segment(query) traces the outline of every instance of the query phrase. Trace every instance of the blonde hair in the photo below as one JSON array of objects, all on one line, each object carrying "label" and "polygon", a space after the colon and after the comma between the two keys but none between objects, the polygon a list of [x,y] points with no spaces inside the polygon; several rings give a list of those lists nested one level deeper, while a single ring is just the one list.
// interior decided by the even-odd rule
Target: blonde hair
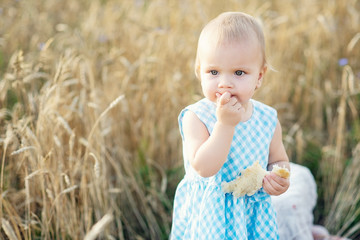
[{"label": "blonde hair", "polygon": [[262,28],[259,22],[253,17],[245,13],[239,12],[224,12],[209,22],[203,29],[200,35],[198,43],[196,59],[195,64],[195,73],[197,78],[200,79],[200,65],[199,50],[203,41],[215,41],[216,46],[217,45],[229,43],[236,41],[240,41],[252,39],[257,39],[260,47],[263,58],[263,66],[267,65],[266,64],[265,45],[265,40]]}]

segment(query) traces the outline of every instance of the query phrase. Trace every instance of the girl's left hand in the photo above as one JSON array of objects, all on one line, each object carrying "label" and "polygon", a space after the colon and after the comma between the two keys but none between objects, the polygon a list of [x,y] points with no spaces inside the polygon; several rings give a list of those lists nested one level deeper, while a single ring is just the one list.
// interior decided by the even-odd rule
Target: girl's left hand
[{"label": "girl's left hand", "polygon": [[268,194],[273,195],[279,195],[283,193],[289,188],[290,184],[289,178],[283,178],[279,176],[274,173],[269,173],[271,174],[266,175],[263,180],[263,188]]}]

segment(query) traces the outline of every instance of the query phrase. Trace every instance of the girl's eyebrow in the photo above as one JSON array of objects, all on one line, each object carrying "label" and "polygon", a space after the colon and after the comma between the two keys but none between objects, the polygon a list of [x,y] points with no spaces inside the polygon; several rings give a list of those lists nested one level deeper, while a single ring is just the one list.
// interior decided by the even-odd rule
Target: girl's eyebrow
[{"label": "girl's eyebrow", "polygon": [[231,69],[236,71],[237,70],[247,70],[248,71],[252,68],[248,66],[233,66],[235,67],[231,67]]},{"label": "girl's eyebrow", "polygon": [[207,68],[218,68],[218,66],[213,64],[209,64],[204,66]]},{"label": "girl's eyebrow", "polygon": [[[233,71],[241,70],[247,72],[245,71],[250,71],[251,69],[251,67],[245,66],[235,66],[231,67],[227,67]],[[204,64],[204,68],[207,69],[215,69],[219,68],[219,66],[214,64]]]}]

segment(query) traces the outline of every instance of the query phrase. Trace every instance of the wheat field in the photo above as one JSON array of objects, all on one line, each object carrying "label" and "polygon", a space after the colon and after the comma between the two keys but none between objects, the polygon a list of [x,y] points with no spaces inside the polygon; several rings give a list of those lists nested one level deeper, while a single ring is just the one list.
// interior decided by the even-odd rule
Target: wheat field
[{"label": "wheat field", "polygon": [[264,83],[254,97],[276,108],[283,127],[284,142],[291,161],[307,166],[313,173],[318,185],[318,203],[314,211],[315,223],[325,225],[331,233],[360,240],[360,119],[360,1],[354,0],[298,0],[281,1],[241,0],[216,1],[194,0],[95,0],[91,1],[81,0],[2,0],[0,4],[0,145],[1,168],[0,177],[1,197],[0,201],[1,239],[167,239],[171,224],[172,203],[176,185],[183,176],[181,140],[177,123],[177,116],[182,108],[202,97],[199,84],[195,77],[194,67],[197,39],[204,24],[223,11],[243,11],[255,16],[262,22],[266,38],[268,59],[274,70],[267,73]]}]

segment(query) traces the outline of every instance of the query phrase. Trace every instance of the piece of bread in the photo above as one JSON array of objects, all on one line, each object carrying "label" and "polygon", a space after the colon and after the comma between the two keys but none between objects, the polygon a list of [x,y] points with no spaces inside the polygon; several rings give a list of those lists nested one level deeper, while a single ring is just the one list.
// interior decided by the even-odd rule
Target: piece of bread
[{"label": "piece of bread", "polygon": [[230,182],[223,182],[222,184],[222,188],[223,192],[228,193],[232,193],[234,197],[240,197],[245,195],[246,193],[249,197],[250,196],[256,193],[256,191],[260,189],[262,186],[263,179],[268,173],[267,171],[263,169],[259,163],[259,161],[256,161],[253,165],[247,168],[243,171],[241,172],[241,176],[238,177],[234,180]]},{"label": "piece of bread", "polygon": [[[269,172],[262,168],[257,160],[253,165],[247,168],[241,172],[241,176],[238,177],[234,180],[230,182],[225,182],[225,181],[221,184],[223,192],[228,193],[232,193],[234,197],[238,198],[246,195],[250,196],[254,194],[262,187],[263,179]],[[291,175],[288,169],[284,168],[274,165],[272,172],[276,174],[281,177],[287,178]]]},{"label": "piece of bread", "polygon": [[290,172],[287,168],[283,167],[279,167],[278,165],[274,165],[272,171],[274,173],[283,178],[289,178],[290,176]]}]

